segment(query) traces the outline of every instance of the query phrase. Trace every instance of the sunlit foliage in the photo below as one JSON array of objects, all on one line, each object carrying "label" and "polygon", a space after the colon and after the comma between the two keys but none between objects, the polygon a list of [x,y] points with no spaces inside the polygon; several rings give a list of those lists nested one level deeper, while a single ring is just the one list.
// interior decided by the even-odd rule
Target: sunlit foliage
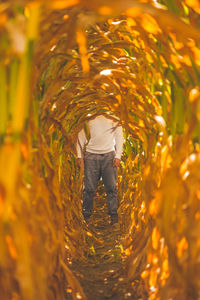
[{"label": "sunlit foliage", "polygon": [[0,288],[3,299],[62,299],[63,293],[61,279],[64,273],[72,288],[74,299],[78,290],[83,299],[84,293],[69,268],[71,259],[75,257],[85,259],[90,249],[90,241],[102,242],[88,228],[80,214],[82,177],[75,164],[75,144],[78,131],[88,119],[102,113],[116,119],[123,125],[125,133],[124,153],[118,181],[120,204],[119,212],[123,241],[122,250],[126,257],[124,269],[130,282],[140,274],[145,283],[151,299],[197,299],[200,290],[199,261],[200,250],[199,235],[200,219],[199,215],[200,185],[199,169],[200,161],[200,108],[199,87],[200,47],[199,17],[200,7],[198,1],[124,1],[120,0],[110,1],[52,1],[47,2],[12,1],[0,3],[1,46],[0,72],[1,76],[0,103],[0,213],[1,217],[0,228],[1,247],[0,252]]}]

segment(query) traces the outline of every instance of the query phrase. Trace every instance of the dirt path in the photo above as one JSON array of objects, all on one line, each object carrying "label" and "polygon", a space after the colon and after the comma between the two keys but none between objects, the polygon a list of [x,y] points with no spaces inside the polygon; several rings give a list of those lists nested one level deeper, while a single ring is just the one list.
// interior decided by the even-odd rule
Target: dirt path
[{"label": "dirt path", "polygon": [[[89,300],[122,300],[127,299],[140,300],[144,300],[148,299],[147,295],[144,289],[144,286],[140,278],[137,279],[132,283],[127,280],[123,273],[122,264],[123,258],[121,254],[121,237],[120,226],[110,225],[110,220],[107,214],[107,208],[105,204],[106,202],[105,198],[95,200],[96,207],[94,208],[94,212],[88,224],[89,229],[97,235],[103,242],[99,245],[91,245],[92,253],[87,257],[87,261],[73,261],[71,268],[79,281],[88,299]],[[66,299],[72,299],[71,295],[67,294]]]}]

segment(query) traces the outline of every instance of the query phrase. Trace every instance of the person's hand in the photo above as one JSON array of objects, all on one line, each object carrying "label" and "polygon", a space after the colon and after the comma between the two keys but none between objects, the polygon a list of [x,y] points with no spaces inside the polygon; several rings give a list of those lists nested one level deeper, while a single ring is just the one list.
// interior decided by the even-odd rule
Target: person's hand
[{"label": "person's hand", "polygon": [[77,158],[76,161],[76,163],[81,170],[82,172],[84,169],[84,163],[83,158]]},{"label": "person's hand", "polygon": [[119,167],[120,165],[120,159],[116,158],[114,158],[113,163],[113,167]]}]

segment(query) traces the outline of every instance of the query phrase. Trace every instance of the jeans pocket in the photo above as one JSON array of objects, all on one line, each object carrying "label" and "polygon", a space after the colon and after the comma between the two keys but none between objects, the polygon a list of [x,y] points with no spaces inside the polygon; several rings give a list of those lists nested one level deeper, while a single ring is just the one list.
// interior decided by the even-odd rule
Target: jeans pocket
[{"label": "jeans pocket", "polygon": [[93,154],[89,152],[85,152],[84,157],[85,159],[89,159],[92,158]]},{"label": "jeans pocket", "polygon": [[108,157],[106,157],[110,160],[113,160],[115,157],[115,151],[111,151],[113,152],[108,153]]}]

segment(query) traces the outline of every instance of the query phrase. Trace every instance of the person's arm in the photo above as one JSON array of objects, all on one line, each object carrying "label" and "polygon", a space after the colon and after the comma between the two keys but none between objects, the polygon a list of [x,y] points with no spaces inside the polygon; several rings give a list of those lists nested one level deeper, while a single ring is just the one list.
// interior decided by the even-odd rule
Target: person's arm
[{"label": "person's arm", "polygon": [[80,168],[83,169],[83,150],[85,143],[86,145],[87,139],[83,128],[79,133],[78,136],[77,145],[76,143],[77,159],[77,163]]},{"label": "person's arm", "polygon": [[116,147],[116,153],[115,158],[113,162],[113,166],[115,167],[119,167],[122,153],[123,149],[123,131],[121,126],[120,126],[116,127],[116,128],[114,132]]}]

